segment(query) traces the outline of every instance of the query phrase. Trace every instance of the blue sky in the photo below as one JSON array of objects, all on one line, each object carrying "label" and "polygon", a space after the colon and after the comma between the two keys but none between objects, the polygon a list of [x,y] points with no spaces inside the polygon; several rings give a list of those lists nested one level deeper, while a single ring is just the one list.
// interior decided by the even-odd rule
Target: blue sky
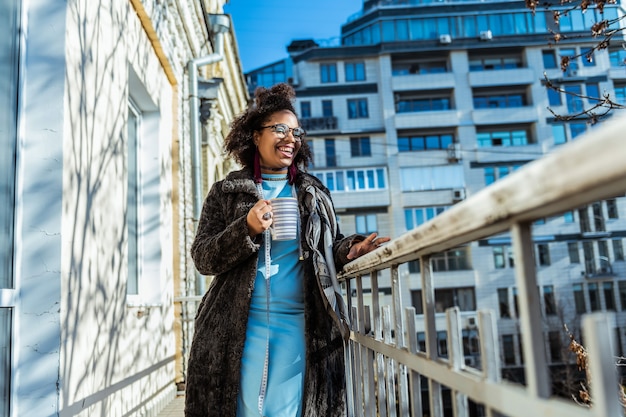
[{"label": "blue sky", "polygon": [[286,47],[293,39],[314,39],[321,44],[334,39],[337,43],[340,35],[340,26],[347,21],[349,17],[361,9],[363,0],[230,0],[224,7],[224,12],[231,15],[238,44],[244,72],[249,71],[278,60],[287,57]]}]

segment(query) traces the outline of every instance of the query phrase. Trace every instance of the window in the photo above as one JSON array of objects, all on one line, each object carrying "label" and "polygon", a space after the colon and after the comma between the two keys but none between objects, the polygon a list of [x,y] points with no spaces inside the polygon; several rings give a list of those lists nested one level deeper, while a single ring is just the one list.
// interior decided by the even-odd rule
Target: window
[{"label": "window", "polygon": [[551,331],[548,333],[549,345],[549,349],[550,359],[552,363],[557,363],[562,361],[561,354],[562,349],[561,336],[561,331]]},{"label": "window", "polygon": [[577,314],[583,314],[587,312],[586,308],[585,297],[583,290],[583,284],[574,284],[573,287],[574,299],[576,311]]},{"label": "window", "polygon": [[567,103],[567,109],[569,113],[579,113],[583,111],[584,107],[584,100],[580,97],[582,94],[582,85],[566,85],[561,88],[564,90]]},{"label": "window", "polygon": [[378,231],[376,214],[367,214],[363,215],[355,215],[356,229],[356,233],[368,235],[374,232]]},{"label": "window", "polygon": [[573,140],[580,135],[587,131],[587,124],[578,122],[570,122],[568,123],[558,123],[552,125],[552,131],[555,145],[559,145]]},{"label": "window", "polygon": [[371,168],[367,169],[354,169],[331,171],[320,171],[313,174],[321,180],[330,191],[358,191],[381,190],[386,189],[385,169],[381,168]]},{"label": "window", "polygon": [[626,311],[626,280],[622,280],[624,281],[618,281],[618,293],[619,293],[618,297],[620,301],[622,311]]},{"label": "window", "polygon": [[345,64],[345,79],[347,82],[356,81],[364,81],[366,78],[365,70],[365,66],[364,62],[349,62]]},{"label": "window", "polygon": [[467,287],[465,288],[457,288],[435,289],[435,311],[438,313],[444,313],[446,309],[457,306],[462,311],[476,311],[475,301],[474,287]]},{"label": "window", "polygon": [[452,109],[450,97],[436,97],[414,98],[407,97],[403,98],[399,98],[396,104],[396,113],[435,111],[443,111]]},{"label": "window", "polygon": [[498,294],[499,310],[501,318],[511,318],[510,305],[508,295],[508,288],[500,288],[497,290]]},{"label": "window", "polygon": [[332,167],[337,166],[337,159],[335,143],[335,139],[329,138],[324,140],[325,147],[326,167]]},{"label": "window", "polygon": [[151,93],[144,87],[144,83],[129,66],[129,89],[126,134],[126,177],[127,185],[126,216],[127,240],[126,249],[128,274],[126,286],[127,303],[131,305],[144,304],[161,305],[162,299],[163,277],[161,273],[162,257],[161,222],[159,218],[159,203],[161,199],[160,168],[162,161],[158,144],[155,138],[159,137],[160,119],[162,112],[152,99]]},{"label": "window", "polygon": [[447,206],[435,206],[433,207],[427,207],[409,208],[405,209],[405,224],[407,230],[411,230],[416,227],[428,221],[436,216],[440,214],[448,208]]},{"label": "window", "polygon": [[556,315],[557,311],[556,310],[556,305],[554,293],[554,287],[551,285],[543,286],[543,296],[545,313],[547,316],[552,315]]},{"label": "window", "polygon": [[333,115],[333,104],[331,100],[322,100],[322,113],[323,117],[332,117]]},{"label": "window", "polygon": [[614,286],[612,281],[602,282],[602,287],[604,295],[606,310],[609,311],[616,311],[615,298]]},{"label": "window", "polygon": [[596,65],[594,53],[593,49],[589,49],[587,50],[581,50],[581,52],[582,58],[581,56],[583,66],[587,67],[591,67]]},{"label": "window", "polygon": [[615,97],[615,101],[620,104],[625,105],[626,105],[626,85],[616,85],[618,84],[614,85]]},{"label": "window", "polygon": [[600,202],[596,202],[591,205],[593,216],[593,220],[595,231],[605,231],[605,221],[602,209],[602,206]]},{"label": "window", "polygon": [[431,257],[431,262],[434,273],[435,272],[466,270],[471,269],[471,263],[469,253],[469,247],[462,247],[437,254]]},{"label": "window", "polygon": [[600,311],[601,309],[600,294],[598,286],[598,284],[594,282],[595,283],[589,283],[588,286],[588,292],[590,304],[590,308],[592,312],[595,311]]},{"label": "window", "polygon": [[337,71],[335,62],[328,64],[320,64],[320,69],[321,83],[333,83],[337,82]]},{"label": "window", "polygon": [[568,63],[566,71],[570,74],[573,75],[576,73],[573,71],[577,71],[579,67],[578,60],[575,56],[578,54],[575,48],[563,48],[559,50],[559,62],[562,68],[563,67],[562,62],[567,62]]},{"label": "window", "polygon": [[415,309],[415,313],[418,314],[423,314],[422,291],[420,290],[411,290],[411,297],[412,305]]},{"label": "window", "polygon": [[521,68],[523,67],[522,57],[518,55],[513,55],[509,56],[496,56],[470,57],[469,62],[469,67],[470,71],[478,71],[499,70]]},{"label": "window", "polygon": [[417,74],[431,74],[448,72],[447,60],[442,58],[442,59],[423,61],[416,61],[413,59],[400,59],[392,61],[392,76],[399,76]]},{"label": "window", "polygon": [[609,51],[610,66],[614,67],[618,67],[626,65],[626,52],[623,48],[619,47],[618,49],[614,49]]},{"label": "window", "polygon": [[504,129],[500,130],[485,130],[477,131],[477,141],[479,147],[514,146],[524,146],[534,142],[530,138],[529,132],[525,129],[516,129],[508,130]]},{"label": "window", "polygon": [[512,247],[508,245],[502,246],[496,246],[492,247],[493,251],[494,265],[496,269],[510,268],[514,268],[514,258],[513,254]]},{"label": "window", "polygon": [[473,104],[475,109],[502,108],[508,108],[521,107],[527,105],[525,93],[510,92],[512,93],[500,93],[492,92],[490,93],[476,93],[473,98]]},{"label": "window", "polygon": [[311,116],[311,102],[309,101],[302,101],[300,104],[300,117],[303,118],[310,118]]},{"label": "window", "polygon": [[614,239],[612,240],[613,252],[613,256],[615,261],[623,261],[625,260],[622,239]]},{"label": "window", "polygon": [[367,118],[369,117],[368,110],[368,102],[366,98],[362,98],[358,99],[347,99],[348,117],[350,119]]},{"label": "window", "polygon": [[430,150],[447,150],[454,142],[454,138],[453,134],[447,133],[434,133],[430,134],[398,134],[398,151],[401,152],[419,151]]},{"label": "window", "polygon": [[570,263],[580,263],[579,246],[578,242],[568,242],[568,251],[569,259]]},{"label": "window", "polygon": [[610,219],[618,219],[619,217],[617,204],[615,199],[609,199],[611,200],[606,200],[607,212],[607,217]]},{"label": "window", "polygon": [[437,337],[438,355],[441,357],[447,357],[448,355],[447,342],[447,332],[443,331],[438,331],[437,333]]},{"label": "window", "polygon": [[350,137],[351,155],[353,157],[362,157],[371,156],[371,146],[369,137]]},{"label": "window", "polygon": [[538,244],[536,245],[537,251],[537,261],[539,266],[548,266],[551,264],[550,261],[550,255],[549,248],[548,244]]},{"label": "window", "polygon": [[516,364],[514,344],[514,335],[502,335],[502,341],[503,363],[506,365],[514,365]]},{"label": "window", "polygon": [[549,105],[552,106],[558,106],[562,105],[561,91],[549,86],[547,86],[546,89],[548,96]]},{"label": "window", "polygon": [[139,157],[140,153],[139,147],[141,130],[141,112],[131,100],[128,110],[128,114],[127,163],[128,188],[127,199],[127,217],[128,239],[127,251],[128,271],[127,294],[137,295],[138,291],[140,270],[139,265],[140,252],[139,229],[140,206],[141,194],[140,184],[141,180],[140,175]]},{"label": "window", "polygon": [[544,68],[547,69],[554,69],[558,68],[557,63],[555,52],[552,50],[543,50],[542,52],[543,64]]},{"label": "window", "polygon": [[511,166],[499,165],[497,166],[489,167],[485,167],[484,170],[485,185],[489,185],[496,181],[505,177],[516,170],[522,166],[520,165],[513,165]]},{"label": "window", "polygon": [[285,82],[287,79],[285,62],[283,61],[268,66],[249,75],[249,83],[252,88],[261,87],[270,87],[276,83]]}]

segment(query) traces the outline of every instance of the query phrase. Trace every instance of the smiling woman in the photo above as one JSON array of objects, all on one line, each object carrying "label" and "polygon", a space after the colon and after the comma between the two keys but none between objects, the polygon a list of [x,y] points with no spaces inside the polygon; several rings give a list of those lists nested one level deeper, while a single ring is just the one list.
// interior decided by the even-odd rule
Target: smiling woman
[{"label": "smiling woman", "polygon": [[[347,313],[335,272],[349,261],[376,248],[390,239],[359,235],[345,237],[340,233],[329,192],[317,178],[305,172],[311,153],[293,106],[294,89],[286,84],[278,84],[269,89],[257,89],[253,105],[233,122],[225,144],[227,152],[243,166],[242,170],[230,173],[225,180],[215,183],[205,201],[191,253],[198,272],[215,276],[198,310],[186,382],[186,417],[215,416],[317,416],[338,417],[344,415],[345,397],[344,341],[349,334]],[[282,232],[289,223],[287,236],[270,235],[270,227]]]}]

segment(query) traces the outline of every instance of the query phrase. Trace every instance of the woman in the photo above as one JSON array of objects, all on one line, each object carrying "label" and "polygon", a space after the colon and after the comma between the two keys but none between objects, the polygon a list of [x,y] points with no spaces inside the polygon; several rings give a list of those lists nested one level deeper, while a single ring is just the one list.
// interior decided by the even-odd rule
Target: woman
[{"label": "woman", "polygon": [[[332,417],[345,415],[344,339],[348,337],[347,316],[335,273],[348,261],[376,248],[390,239],[356,235],[347,238],[340,234],[329,192],[318,179],[303,172],[312,156],[293,108],[294,90],[286,84],[279,84],[269,89],[257,88],[254,105],[233,121],[231,131],[226,139],[226,151],[243,166],[242,170],[230,173],[225,180],[215,183],[205,201],[191,253],[198,272],[215,276],[198,309],[187,374],[185,416],[190,417],[260,417]],[[272,240],[269,231],[272,221],[271,197],[297,197],[300,219],[297,239],[290,241]]]}]

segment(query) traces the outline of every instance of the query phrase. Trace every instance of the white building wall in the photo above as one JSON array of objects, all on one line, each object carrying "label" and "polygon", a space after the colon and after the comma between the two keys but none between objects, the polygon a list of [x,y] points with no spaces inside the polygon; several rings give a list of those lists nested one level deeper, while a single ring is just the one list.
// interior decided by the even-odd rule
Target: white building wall
[{"label": "white building wall", "polygon": [[[115,0],[105,4],[80,0],[65,2],[39,0],[22,4],[22,62],[16,180],[15,279],[16,287],[12,328],[11,417],[74,416],[154,416],[176,393],[175,383],[185,379],[180,330],[182,319],[177,298],[195,285],[194,267],[187,254],[195,231],[192,213],[187,63],[190,59],[212,53],[201,5],[198,1],[171,3]],[[129,97],[142,113],[138,159],[141,195],[139,206],[139,294],[127,295],[128,269],[127,245],[128,145],[128,119]],[[207,77],[224,77],[208,140],[219,142],[211,147],[220,150],[231,119],[245,108],[247,95],[234,38],[227,34],[223,66],[201,69]],[[211,183],[227,172],[231,164],[221,157],[204,161],[212,166]],[[206,12],[222,13],[223,0],[206,1]]]},{"label": "white building wall", "polygon": [[[63,189],[64,96],[66,75],[65,62],[66,41],[65,36],[66,5],[55,1],[42,0],[22,4],[22,30],[23,70],[20,76],[21,80],[16,180],[15,224],[15,287],[18,293],[14,309],[12,348],[12,416],[55,416],[58,409],[57,385],[59,372],[59,356],[62,348],[61,329],[63,320],[60,311],[61,291],[61,250],[67,243],[62,235]],[[27,39],[29,48],[23,48]]]},{"label": "white building wall", "polygon": [[[69,5],[66,33],[67,86],[65,90],[63,228],[64,245],[61,271],[62,293],[60,307],[63,320],[60,360],[59,414],[69,416],[109,415],[116,416],[149,411],[158,397],[173,394],[175,341],[172,332],[174,317],[173,303],[172,220],[172,183],[171,148],[173,141],[173,118],[174,90],[131,4],[123,1],[115,1],[97,8],[91,2],[75,2]],[[141,199],[139,206],[140,224],[139,295],[126,296],[128,277],[126,210],[128,175],[126,158],[128,154],[127,122],[130,95],[143,113],[139,145],[139,160]]]}]

